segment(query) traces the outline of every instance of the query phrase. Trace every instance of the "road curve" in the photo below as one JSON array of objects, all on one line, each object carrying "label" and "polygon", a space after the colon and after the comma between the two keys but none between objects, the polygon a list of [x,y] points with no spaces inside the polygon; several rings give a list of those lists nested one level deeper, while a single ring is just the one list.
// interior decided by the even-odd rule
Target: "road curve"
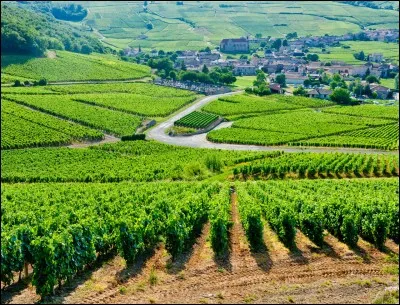
[{"label": "road curve", "polygon": [[[287,152],[334,152],[357,153],[364,153],[373,154],[377,153],[386,154],[398,154],[400,151],[390,151],[374,149],[345,148],[337,147],[303,147],[281,146],[269,146],[247,145],[220,143],[214,143],[207,140],[206,133],[190,136],[178,136],[172,137],[166,134],[165,131],[172,126],[175,121],[192,112],[204,106],[210,102],[220,97],[241,93],[244,91],[235,91],[230,93],[214,95],[205,97],[184,110],[180,112],[158,125],[151,129],[147,133],[147,138],[168,144],[180,146],[199,148],[219,149],[224,150],[265,151],[275,151],[277,150]],[[217,126],[214,130],[229,127],[233,122],[224,122]]]}]

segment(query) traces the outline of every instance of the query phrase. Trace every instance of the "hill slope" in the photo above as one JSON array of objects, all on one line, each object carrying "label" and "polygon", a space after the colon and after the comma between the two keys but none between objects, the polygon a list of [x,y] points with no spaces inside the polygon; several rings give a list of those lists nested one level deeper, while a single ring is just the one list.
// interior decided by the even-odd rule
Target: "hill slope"
[{"label": "hill slope", "polygon": [[1,55],[1,66],[2,78],[12,76],[13,79],[19,79],[18,77],[33,79],[39,79],[44,78],[50,81],[69,81],[92,80],[136,79],[145,77],[150,75],[150,67],[117,60],[112,55],[93,54],[89,55],[77,54],[65,51],[56,51],[56,58],[36,58],[31,56],[21,55]]},{"label": "hill slope", "polygon": [[66,50],[75,52],[88,54],[92,52],[104,53],[104,48],[99,40],[73,27],[67,23],[58,21],[49,13],[43,13],[23,8],[15,3],[9,2],[1,2],[1,44],[2,54],[7,53],[12,53],[38,55],[42,55],[46,49],[51,49]]}]

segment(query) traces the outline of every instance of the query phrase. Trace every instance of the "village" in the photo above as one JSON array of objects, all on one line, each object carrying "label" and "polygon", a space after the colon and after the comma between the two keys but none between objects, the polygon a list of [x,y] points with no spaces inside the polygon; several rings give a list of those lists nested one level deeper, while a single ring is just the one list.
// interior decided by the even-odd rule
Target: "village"
[{"label": "village", "polygon": [[[234,76],[256,76],[258,69],[266,73],[266,81],[271,92],[291,95],[295,89],[300,87],[304,88],[307,96],[325,99],[329,98],[333,88],[322,81],[323,75],[340,75],[344,82],[350,83],[359,78],[363,87],[368,86],[369,95],[362,92],[351,92],[352,96],[362,100],[371,97],[382,99],[399,99],[398,90],[392,89],[378,83],[364,80],[368,76],[374,76],[377,80],[381,78],[387,79],[394,78],[399,71],[399,66],[379,52],[363,54],[363,61],[358,64],[349,64],[340,60],[323,61],[318,59],[318,55],[308,51],[309,48],[321,48],[322,52],[328,48],[339,46],[343,42],[356,40],[363,41],[398,42],[399,30],[365,30],[355,34],[348,34],[340,36],[302,37],[298,38],[296,33],[289,33],[285,39],[266,37],[252,37],[228,38],[221,41],[219,46],[212,50],[208,48],[199,51],[189,50],[178,51],[174,53],[154,50],[146,54],[139,49],[128,48],[123,51],[125,56],[136,58],[138,63],[146,63],[150,59],[164,58],[168,54],[173,61],[173,69],[191,71],[202,71],[205,65],[210,70],[217,68],[231,71]],[[229,87],[219,84],[210,84],[172,79],[168,77],[160,77],[155,80],[156,84],[188,89],[207,94],[225,93],[230,90]],[[285,75],[283,84],[275,79],[281,74]]]}]

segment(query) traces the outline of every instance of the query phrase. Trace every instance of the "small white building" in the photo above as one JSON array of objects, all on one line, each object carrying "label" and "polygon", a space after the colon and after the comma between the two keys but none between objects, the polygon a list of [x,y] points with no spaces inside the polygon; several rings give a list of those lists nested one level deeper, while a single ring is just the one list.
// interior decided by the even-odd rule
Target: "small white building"
[{"label": "small white building", "polygon": [[381,53],[373,53],[368,55],[368,61],[373,62],[382,62],[383,60],[383,54]]}]

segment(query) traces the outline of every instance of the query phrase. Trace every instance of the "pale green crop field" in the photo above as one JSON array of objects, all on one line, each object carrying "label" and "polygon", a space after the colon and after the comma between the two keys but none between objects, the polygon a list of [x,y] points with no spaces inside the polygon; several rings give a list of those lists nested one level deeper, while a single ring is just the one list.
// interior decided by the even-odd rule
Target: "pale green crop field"
[{"label": "pale green crop field", "polygon": [[237,79],[233,86],[235,86],[241,89],[245,89],[244,88],[253,86],[253,81],[257,78],[254,76],[237,76],[236,79]]},{"label": "pale green crop field", "polygon": [[380,79],[380,84],[386,87],[393,89],[395,89],[394,79]]},{"label": "pale green crop field", "polygon": [[389,43],[374,41],[345,41],[341,44],[351,46],[347,49],[340,47],[329,47],[325,50],[330,51],[330,54],[325,54],[321,52],[321,48],[311,48],[308,50],[312,53],[317,53],[321,61],[333,61],[331,60],[343,61],[350,64],[364,64],[365,62],[358,60],[354,58],[353,54],[364,50],[366,56],[371,53],[382,53],[384,57],[388,59],[394,63],[398,64],[399,60],[399,45],[396,43]]},{"label": "pale green crop field", "polygon": [[[208,46],[213,47],[218,46],[221,39],[252,35],[260,32],[263,36],[284,37],[287,33],[296,31],[299,36],[312,35],[339,35],[347,33],[360,31],[361,27],[386,28],[399,28],[398,21],[399,13],[393,10],[359,7],[331,1],[320,2],[312,1],[301,1],[229,2],[184,1],[182,5],[177,5],[175,1],[148,1],[147,11],[144,11],[143,2],[124,2],[100,1],[96,2],[80,1],[79,3],[90,10],[88,16],[83,22],[93,27],[106,37],[103,41],[119,48],[123,48],[127,46],[136,47],[141,46],[145,51],[154,48],[169,51],[180,49],[200,49]],[[152,30],[146,27],[150,22],[153,26]],[[147,35],[145,39],[139,35]]]}]

